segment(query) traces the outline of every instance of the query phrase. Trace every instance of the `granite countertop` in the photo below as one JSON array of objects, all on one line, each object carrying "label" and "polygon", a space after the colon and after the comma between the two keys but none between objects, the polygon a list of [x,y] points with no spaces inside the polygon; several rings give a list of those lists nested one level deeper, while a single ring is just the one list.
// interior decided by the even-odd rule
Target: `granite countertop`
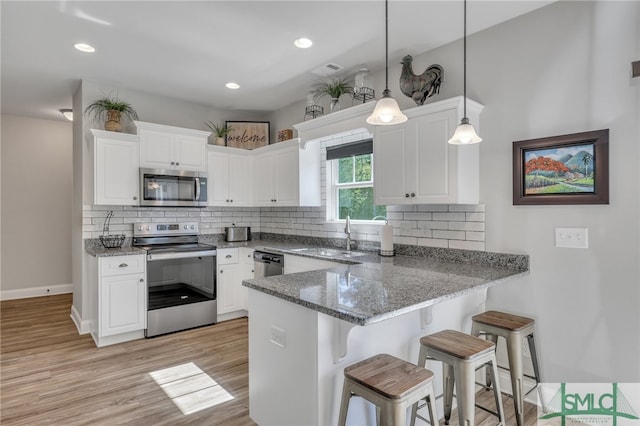
[{"label": "granite countertop", "polygon": [[[528,274],[528,257],[523,255],[504,255],[497,253],[474,252],[479,261],[465,262],[408,256],[382,257],[372,254],[349,260],[351,264],[318,271],[304,272],[244,281],[242,285],[358,325],[367,325],[385,320],[469,293],[483,290],[506,280]],[[521,257],[522,262],[514,262],[524,267],[509,267],[495,266],[504,263],[503,255],[510,259]],[[287,247],[281,247],[280,252],[287,254],[299,254]],[[333,260],[323,256],[324,260]]]},{"label": "granite countertop", "polygon": [[85,245],[85,249],[87,253],[95,257],[125,256],[126,255],[140,255],[138,254],[146,255],[146,251],[136,247],[130,245],[117,248],[113,248],[107,249],[100,245]]}]

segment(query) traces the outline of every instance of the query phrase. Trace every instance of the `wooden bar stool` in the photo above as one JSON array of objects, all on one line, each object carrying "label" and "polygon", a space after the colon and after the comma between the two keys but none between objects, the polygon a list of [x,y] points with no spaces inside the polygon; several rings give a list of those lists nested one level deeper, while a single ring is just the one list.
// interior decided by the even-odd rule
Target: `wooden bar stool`
[{"label": "wooden bar stool", "polygon": [[[418,365],[424,366],[427,359],[437,360],[443,362],[443,377],[444,411],[445,424],[448,424],[451,416],[454,382],[456,387],[456,395],[458,407],[459,424],[473,426],[475,418],[475,371],[482,366],[488,366],[490,373],[493,377],[493,388],[497,412],[494,413],[502,424],[505,418],[499,386],[497,379],[497,364],[495,354],[495,346],[493,342],[453,330],[444,330],[421,338]],[[418,407],[415,403],[412,409],[411,425],[414,425]]]},{"label": "wooden bar stool", "polygon": [[421,399],[427,398],[431,425],[438,425],[435,404],[435,396],[433,386],[433,372],[387,354],[380,354],[344,368],[344,383],[339,416],[339,426],[344,426],[346,421],[348,407],[351,396],[356,395],[365,399],[377,406],[377,419],[380,423],[380,416],[386,426],[406,425],[406,409]]},{"label": "wooden bar stool", "polygon": [[[527,338],[532,361],[536,385],[532,390],[539,384],[540,376],[534,338],[534,326],[535,322],[533,319],[497,311],[488,311],[472,317],[472,330],[471,334],[475,336],[484,335],[496,344],[498,336],[505,338],[506,342],[516,419],[518,426],[524,426],[523,359],[522,351],[523,345],[523,337]],[[487,383],[490,384],[490,378],[487,376]]]}]

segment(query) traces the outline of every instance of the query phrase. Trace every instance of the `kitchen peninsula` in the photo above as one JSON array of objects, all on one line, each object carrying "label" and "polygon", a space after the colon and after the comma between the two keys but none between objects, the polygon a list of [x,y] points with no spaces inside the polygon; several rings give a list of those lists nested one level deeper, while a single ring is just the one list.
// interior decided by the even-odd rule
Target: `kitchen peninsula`
[{"label": "kitchen peninsula", "polygon": [[[435,250],[432,257],[401,256],[384,258],[371,254],[351,258],[351,264],[337,264],[332,268],[244,281],[249,290],[249,361],[250,417],[260,425],[328,425],[337,423],[344,367],[376,353],[387,353],[415,363],[417,359],[419,337],[446,328],[470,331],[471,316],[483,310],[487,288],[528,272],[528,256],[454,250],[440,251]],[[357,399],[350,404],[347,424],[374,423],[375,409]],[[436,395],[442,391],[440,371],[435,363],[431,368],[436,374]],[[284,254],[295,254],[283,249]]]}]

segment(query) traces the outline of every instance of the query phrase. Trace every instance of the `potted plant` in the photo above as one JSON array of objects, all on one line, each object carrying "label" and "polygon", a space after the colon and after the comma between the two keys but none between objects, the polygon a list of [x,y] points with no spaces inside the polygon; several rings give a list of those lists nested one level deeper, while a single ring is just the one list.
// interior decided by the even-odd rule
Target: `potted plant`
[{"label": "potted plant", "polygon": [[216,142],[215,140],[216,145],[220,145],[225,146],[225,137],[234,129],[230,126],[227,126],[226,123],[222,125],[219,125],[210,121],[204,123],[210,128],[216,137]]},{"label": "potted plant", "polygon": [[316,101],[325,96],[329,96],[331,100],[330,107],[331,112],[337,111],[339,108],[339,98],[343,95],[348,94],[352,96],[354,92],[354,84],[353,77],[346,77],[344,78],[337,78],[325,81],[319,81],[314,84],[312,92]]},{"label": "potted plant", "polygon": [[122,130],[122,126],[120,122],[122,115],[132,120],[138,120],[138,114],[133,108],[130,103],[123,101],[117,97],[105,96],[102,98],[96,100],[87,106],[85,110],[85,115],[92,115],[98,119],[106,119],[104,129],[108,131],[114,131],[118,132]]}]

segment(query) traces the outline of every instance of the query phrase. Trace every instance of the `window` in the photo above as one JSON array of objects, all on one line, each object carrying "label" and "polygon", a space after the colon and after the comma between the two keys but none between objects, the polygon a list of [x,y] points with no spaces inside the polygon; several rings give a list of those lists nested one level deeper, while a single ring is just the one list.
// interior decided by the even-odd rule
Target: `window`
[{"label": "window", "polygon": [[331,170],[330,191],[328,191],[328,215],[330,220],[345,220],[348,214],[352,220],[372,220],[384,218],[386,214],[386,206],[375,205],[373,190],[373,153],[367,153],[329,160],[327,164]]}]

